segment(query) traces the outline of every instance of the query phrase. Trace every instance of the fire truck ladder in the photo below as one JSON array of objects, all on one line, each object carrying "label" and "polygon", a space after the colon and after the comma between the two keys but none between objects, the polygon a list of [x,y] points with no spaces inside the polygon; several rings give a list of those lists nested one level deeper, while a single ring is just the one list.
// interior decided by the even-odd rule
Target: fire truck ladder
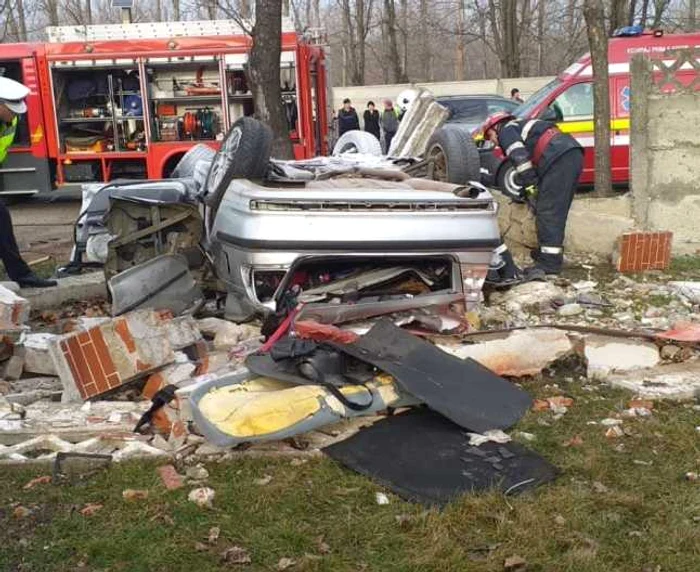
[{"label": "fire truck ladder", "polygon": [[[253,22],[246,22],[245,29],[236,20],[212,20],[132,23],[99,25],[80,25],[47,27],[49,43],[82,42],[139,39],[150,39],[182,37],[229,36],[244,34],[253,27]],[[295,31],[294,21],[290,18],[283,18],[282,25],[282,32],[291,32]]]}]

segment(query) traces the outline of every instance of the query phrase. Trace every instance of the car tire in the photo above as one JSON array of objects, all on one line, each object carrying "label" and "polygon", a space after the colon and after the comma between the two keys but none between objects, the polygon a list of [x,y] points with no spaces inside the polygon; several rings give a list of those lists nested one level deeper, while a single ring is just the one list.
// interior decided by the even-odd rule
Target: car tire
[{"label": "car tire", "polygon": [[456,184],[465,184],[470,181],[481,181],[481,161],[479,152],[469,132],[456,126],[447,126],[439,129],[431,136],[427,147],[426,158],[434,161],[433,179]]},{"label": "car tire", "polygon": [[368,132],[357,130],[352,130],[343,134],[336,143],[333,149],[333,157],[345,153],[358,153],[378,156],[382,154],[381,144],[375,136]]},{"label": "car tire", "polygon": [[496,181],[497,187],[506,195],[516,200],[519,198],[522,187],[517,181],[515,168],[510,160],[505,160],[498,170]]},{"label": "car tire", "polygon": [[216,153],[214,149],[204,144],[197,144],[189,149],[181,158],[171,173],[169,178],[181,178],[192,177],[194,173],[196,165],[201,161],[211,163]]},{"label": "car tire", "polygon": [[235,122],[222,142],[220,149],[216,152],[206,178],[204,203],[215,213],[228,187],[233,179],[238,178],[261,179],[265,177],[268,169],[272,139],[272,133],[269,127],[259,121],[249,117],[243,117]]}]

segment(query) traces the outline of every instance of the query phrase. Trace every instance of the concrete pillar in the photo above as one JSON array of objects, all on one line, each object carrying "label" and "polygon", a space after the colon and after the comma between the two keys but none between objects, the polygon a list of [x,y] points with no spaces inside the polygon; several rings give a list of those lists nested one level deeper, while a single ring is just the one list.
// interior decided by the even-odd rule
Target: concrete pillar
[{"label": "concrete pillar", "polygon": [[632,57],[630,69],[631,73],[630,82],[631,99],[630,116],[630,185],[633,196],[633,216],[639,228],[648,229],[648,212],[651,202],[651,194],[649,171],[649,166],[651,159],[651,150],[649,144],[647,126],[649,120],[648,113],[649,99],[652,83],[652,69],[650,60],[641,53]]}]

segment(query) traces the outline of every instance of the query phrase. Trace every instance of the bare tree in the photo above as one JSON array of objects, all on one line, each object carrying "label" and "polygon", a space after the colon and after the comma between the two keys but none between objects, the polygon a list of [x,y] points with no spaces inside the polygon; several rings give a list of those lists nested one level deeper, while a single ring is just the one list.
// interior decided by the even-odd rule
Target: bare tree
[{"label": "bare tree", "polygon": [[605,12],[602,0],[584,0],[584,6],[583,11],[591,53],[591,59],[594,82],[594,116],[595,168],[595,189],[598,194],[610,194],[612,190],[610,154],[610,112],[608,62],[608,40],[605,28]]},{"label": "bare tree", "polygon": [[372,19],[373,0],[339,0],[343,18],[345,39],[344,44],[344,67],[349,67],[350,75],[350,82],[354,85],[362,85],[365,79],[366,57],[366,41],[370,31]]},{"label": "bare tree", "polygon": [[274,135],[272,149],[272,155],[285,159],[293,157],[287,122],[284,114],[280,82],[280,66],[282,23],[282,0],[255,0],[255,23],[252,30],[252,46],[248,62],[247,73],[253,94],[256,116],[271,127]]},{"label": "bare tree", "polygon": [[406,76],[405,70],[402,65],[402,59],[399,54],[397,36],[397,28],[395,4],[394,0],[384,0],[384,25],[388,46],[390,65],[392,72],[391,81],[394,83],[408,83],[408,79]]}]

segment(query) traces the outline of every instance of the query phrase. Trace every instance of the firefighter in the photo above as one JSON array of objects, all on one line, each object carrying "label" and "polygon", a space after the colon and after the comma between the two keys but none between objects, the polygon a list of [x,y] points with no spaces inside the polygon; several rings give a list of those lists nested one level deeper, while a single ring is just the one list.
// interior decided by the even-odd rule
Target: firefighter
[{"label": "firefighter", "polygon": [[[48,287],[57,285],[56,281],[42,279],[35,274],[21,257],[14,235],[10,214],[4,203],[0,199],[0,254],[9,278],[17,283],[22,287]],[[25,100],[30,91],[25,85],[5,77],[0,77],[0,165],[5,161],[8,151],[14,140],[18,122],[18,116],[27,112]]]},{"label": "firefighter", "polygon": [[518,119],[506,112],[499,112],[488,118],[481,130],[485,138],[499,146],[514,165],[518,180],[521,185],[520,200],[528,203],[534,209],[538,243],[538,248],[530,252],[535,264],[524,269],[524,280],[544,280],[547,274],[559,274],[563,264],[563,245],[567,218],[583,165],[583,149],[573,137],[560,132],[554,124],[541,120]]}]

